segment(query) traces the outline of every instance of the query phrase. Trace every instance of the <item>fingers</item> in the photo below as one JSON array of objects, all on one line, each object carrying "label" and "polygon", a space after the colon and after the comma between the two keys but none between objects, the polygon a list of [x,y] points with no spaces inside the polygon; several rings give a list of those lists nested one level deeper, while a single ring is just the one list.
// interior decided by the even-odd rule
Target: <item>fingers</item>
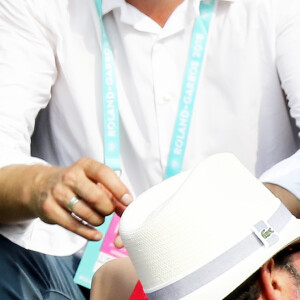
[{"label": "fingers", "polygon": [[[98,214],[103,216],[108,215],[115,211],[119,215],[121,215],[128,204],[133,200],[127,188],[118,177],[113,170],[102,164],[90,159],[82,159],[63,175],[63,182],[90,207],[95,210]],[[90,212],[86,206],[84,211],[80,211],[79,208],[83,205],[78,205],[74,213],[89,222],[86,215]],[[69,201],[74,194],[69,194],[65,199],[65,201]],[[122,195],[121,199],[116,198],[121,195]]]},{"label": "fingers", "polygon": [[[54,200],[59,203],[61,207],[65,209],[67,214],[70,214],[70,210],[75,213],[79,217],[84,220],[88,223],[94,226],[100,226],[104,221],[104,216],[109,213],[109,209],[103,209],[101,212],[96,210],[91,206],[89,205],[87,201],[79,197],[80,195],[76,194],[72,188],[68,185],[63,182],[59,182],[53,185],[52,192],[50,195]],[[70,201],[75,198],[80,200],[73,205],[71,210],[70,208]],[[113,211],[113,204],[110,203],[110,211]]]},{"label": "fingers", "polygon": [[82,200],[78,199],[78,201],[73,207],[71,211],[72,212],[78,217],[83,220],[89,224],[93,226],[97,226],[101,225],[104,221],[104,219],[105,215],[101,215],[95,211],[90,207]]},{"label": "fingers", "polygon": [[119,234],[118,234],[115,239],[114,242],[114,244],[116,248],[120,248],[124,247],[124,244]]},{"label": "fingers", "polygon": [[127,206],[125,206],[119,202],[115,201],[115,211],[117,214],[118,215],[121,217],[123,213]]},{"label": "fingers", "polygon": [[[49,223],[53,223],[58,224],[67,229],[89,240],[100,240],[102,237],[102,233],[90,226],[82,223],[82,222],[75,218],[62,207],[57,203],[53,200],[49,200],[44,203],[44,208],[45,216],[44,221]],[[80,203],[79,201],[76,205]]]},{"label": "fingers", "polygon": [[93,182],[83,174],[82,175],[74,187],[74,192],[92,207],[98,212],[103,215],[108,215],[115,211],[114,210],[115,206],[113,200],[113,195],[101,185]]},{"label": "fingers", "polygon": [[131,195],[128,189],[121,181],[114,171],[108,167],[98,162],[88,159],[83,159],[83,163],[86,174],[89,178],[96,182],[99,182],[112,193],[115,198],[121,203],[126,206],[130,204],[133,200]]},{"label": "fingers", "polygon": [[[44,199],[37,200],[41,203],[35,207],[40,207],[37,215],[46,222],[59,224],[69,230],[89,239],[95,240],[98,233],[98,231],[87,225],[98,226],[104,222],[104,217],[114,212],[121,215],[128,204],[132,201],[132,197],[128,189],[117,176],[113,170],[102,164],[91,159],[85,158],[66,168],[58,168],[49,175],[45,175],[42,186],[37,194],[41,194],[45,195]],[[86,225],[75,219],[71,214],[72,212],[81,219],[89,224]]]}]

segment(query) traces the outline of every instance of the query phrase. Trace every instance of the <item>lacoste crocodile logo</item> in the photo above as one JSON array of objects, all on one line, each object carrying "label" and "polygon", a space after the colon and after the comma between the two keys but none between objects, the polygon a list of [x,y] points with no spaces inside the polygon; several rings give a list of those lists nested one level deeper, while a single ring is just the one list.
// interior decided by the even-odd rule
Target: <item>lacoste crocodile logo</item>
[{"label": "lacoste crocodile logo", "polygon": [[261,236],[265,239],[266,239],[271,236],[274,232],[274,229],[273,231],[270,227],[268,230],[263,229],[261,232]]}]

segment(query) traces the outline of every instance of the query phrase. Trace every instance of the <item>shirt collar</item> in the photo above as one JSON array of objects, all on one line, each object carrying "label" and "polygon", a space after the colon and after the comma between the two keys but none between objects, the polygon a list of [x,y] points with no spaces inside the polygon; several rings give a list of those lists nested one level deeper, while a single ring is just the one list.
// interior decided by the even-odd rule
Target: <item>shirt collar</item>
[{"label": "shirt collar", "polygon": [[[120,9],[126,8],[127,4],[126,4],[125,0],[103,0],[102,4],[102,8],[103,14],[104,15],[108,13],[116,8],[122,8]],[[219,1],[234,2],[237,0],[216,0]],[[206,0],[192,0],[196,2],[204,1]],[[189,1],[187,0],[186,0],[184,1]]]},{"label": "shirt collar", "polygon": [[124,0],[103,0],[102,3],[102,9],[103,15],[107,14],[108,13],[116,8],[122,8],[122,9],[126,7],[127,5],[126,1]]}]

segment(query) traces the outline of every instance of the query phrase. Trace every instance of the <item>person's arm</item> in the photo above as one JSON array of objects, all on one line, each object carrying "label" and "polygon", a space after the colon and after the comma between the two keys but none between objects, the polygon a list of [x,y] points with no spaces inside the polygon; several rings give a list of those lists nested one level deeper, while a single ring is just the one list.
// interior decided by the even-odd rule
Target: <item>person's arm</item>
[{"label": "person's arm", "polygon": [[[282,87],[286,95],[291,116],[295,121],[298,131],[299,137],[300,119],[300,30],[300,2],[296,0],[289,0],[287,1],[277,1],[274,3],[276,44],[276,63]],[[263,174],[260,178],[263,183],[272,191],[274,195],[281,199],[283,203],[287,206],[296,217],[300,217],[300,149],[295,153],[286,159],[281,161]]]},{"label": "person's arm", "polygon": [[138,279],[136,272],[129,258],[119,258],[110,261],[106,263],[98,269],[95,273],[93,277],[91,291],[90,300],[128,300],[134,289],[137,283]]},{"label": "person's arm", "polygon": [[46,223],[54,224],[58,224],[73,232],[82,236],[90,240],[99,240],[101,236],[98,231],[91,227],[83,224],[74,218],[68,208],[68,203],[73,196],[79,197],[80,201],[74,205],[73,212],[79,217],[93,226],[98,226],[103,223],[105,216],[115,211],[121,214],[127,204],[128,198],[130,199],[130,194],[128,190],[115,173],[111,169],[104,165],[91,159],[84,158],[70,166],[65,168],[37,165],[28,166],[24,165],[14,165],[5,167],[0,170],[0,223],[6,223],[34,218],[38,217]]},{"label": "person's arm", "polygon": [[88,159],[81,159],[70,166],[65,168],[50,166],[46,162],[31,156],[30,151],[31,138],[38,112],[47,105],[51,97],[51,89],[57,77],[55,34],[44,20],[45,16],[53,19],[53,15],[48,16],[45,11],[47,4],[39,6],[39,2],[19,0],[2,0],[0,6],[0,173],[0,224],[8,223],[30,219],[38,217],[45,222],[58,224],[88,239],[100,239],[99,234],[96,230],[77,221],[71,214],[67,207],[70,200],[74,195],[81,199],[74,207],[74,213],[92,225],[98,225],[102,223],[105,216],[114,211],[121,213],[125,206],[120,201],[130,197],[128,190],[111,169],[98,162]]},{"label": "person's arm", "polygon": [[291,212],[295,217],[300,218],[300,202],[298,198],[293,194],[282,187],[278,185],[269,183],[264,183],[264,184],[276,197],[280,199],[283,203]]}]

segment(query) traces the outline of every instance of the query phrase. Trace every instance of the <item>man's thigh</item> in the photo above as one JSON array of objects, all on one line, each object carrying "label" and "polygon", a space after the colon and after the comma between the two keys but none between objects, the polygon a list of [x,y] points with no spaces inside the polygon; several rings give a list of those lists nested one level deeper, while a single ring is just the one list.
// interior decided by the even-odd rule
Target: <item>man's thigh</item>
[{"label": "man's thigh", "polygon": [[0,234],[0,291],[1,299],[10,300],[32,300],[36,299],[59,300],[71,299],[72,300],[86,300],[80,289],[73,281],[73,276],[79,261],[75,256],[61,257],[45,255],[34,251],[27,250],[11,242]]}]

